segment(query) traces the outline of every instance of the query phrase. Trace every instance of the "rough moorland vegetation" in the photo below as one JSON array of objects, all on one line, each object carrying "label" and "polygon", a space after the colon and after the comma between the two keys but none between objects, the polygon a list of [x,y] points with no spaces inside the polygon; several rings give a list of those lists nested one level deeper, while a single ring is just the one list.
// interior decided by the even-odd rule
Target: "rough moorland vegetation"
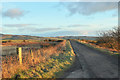
[{"label": "rough moorland vegetation", "polygon": [[111,30],[99,32],[99,38],[97,40],[97,44],[98,44],[105,47],[109,48],[114,49],[117,51],[120,51],[120,27],[116,27]]},{"label": "rough moorland vegetation", "polygon": [[111,52],[114,53],[119,53],[120,51],[120,27],[116,27],[118,28],[114,28],[111,30],[98,32],[99,37],[95,40],[83,40],[85,39],[79,40],[79,41],[83,43],[85,43],[90,46],[91,45],[95,47],[93,48],[99,48],[100,50],[100,48]]},{"label": "rough moorland vegetation", "polygon": [[20,77],[21,78],[59,78],[62,74],[63,76],[64,71],[70,67],[74,61],[75,57],[75,55],[69,42],[68,40],[66,43],[66,44],[65,48],[66,47],[65,51],[61,53],[53,54],[51,56],[47,61],[43,62],[40,63],[34,66],[29,69],[24,71],[20,71],[12,77],[16,78]]},{"label": "rough moorland vegetation", "polygon": [[29,78],[33,77],[42,78],[48,78],[48,77],[50,78],[58,76],[58,73],[62,71],[72,64],[72,63],[74,59],[73,59],[74,54],[72,51],[71,53],[72,49],[70,46],[70,44],[67,40],[67,43],[66,40],[62,40],[64,41],[60,41],[59,44],[58,44],[54,46],[45,47],[37,49],[33,49],[33,48],[31,49],[32,53],[33,54],[28,53],[30,54],[22,55],[22,64],[23,65],[19,64],[19,57],[15,55],[14,57],[14,55],[10,56],[6,56],[2,57],[2,77],[5,78],[14,78],[12,77],[17,78],[17,77],[24,78]]}]

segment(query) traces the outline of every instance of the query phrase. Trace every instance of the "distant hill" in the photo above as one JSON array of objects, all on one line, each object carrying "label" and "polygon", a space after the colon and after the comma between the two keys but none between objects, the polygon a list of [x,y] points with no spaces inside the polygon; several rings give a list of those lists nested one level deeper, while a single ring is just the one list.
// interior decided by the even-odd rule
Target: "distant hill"
[{"label": "distant hill", "polygon": [[91,40],[95,40],[99,37],[87,36],[60,36],[57,38],[68,39],[80,39]]},{"label": "distant hill", "polygon": [[49,39],[45,37],[34,36],[24,35],[12,35],[4,34],[0,34],[1,36],[0,37],[3,37],[0,39],[5,40],[26,40],[30,39],[35,40],[40,40]]},{"label": "distant hill", "polygon": [[4,34],[0,34],[0,39],[5,40],[25,40],[30,39],[35,40],[39,40],[52,39],[59,39],[57,38],[62,39],[81,39],[92,40],[96,40],[97,38],[98,37],[86,36],[66,36],[52,37],[41,37],[37,36],[23,35],[12,35]]}]

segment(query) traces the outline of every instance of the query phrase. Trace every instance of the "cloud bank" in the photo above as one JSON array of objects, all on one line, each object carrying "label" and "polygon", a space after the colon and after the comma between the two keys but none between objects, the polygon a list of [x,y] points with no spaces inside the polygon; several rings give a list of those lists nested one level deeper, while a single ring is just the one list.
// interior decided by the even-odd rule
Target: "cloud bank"
[{"label": "cloud bank", "polygon": [[18,19],[26,14],[26,11],[22,10],[18,8],[12,8],[14,9],[9,9],[3,12],[3,16],[6,17],[8,17],[14,19],[12,18],[17,18]]},{"label": "cloud bank", "polygon": [[60,30],[62,28],[31,28],[30,30],[34,32],[45,32],[49,31]]},{"label": "cloud bank", "polygon": [[66,27],[89,27],[91,25],[86,25],[76,24],[72,24],[74,25],[69,25]]},{"label": "cloud bank", "polygon": [[2,26],[9,27],[24,27],[29,26],[36,25],[38,24],[5,24]]},{"label": "cloud bank", "polygon": [[116,2],[71,2],[69,3],[62,3],[63,7],[64,5],[65,7],[70,13],[70,15],[76,14],[76,13],[84,15],[91,15],[99,12],[103,12],[113,10],[118,8],[118,3]]},{"label": "cloud bank", "polygon": [[37,34],[38,36],[42,36],[47,37],[47,36],[51,37],[62,36],[89,36],[89,34],[92,35],[94,34],[90,34],[95,32],[93,31],[85,31],[87,30],[82,31],[84,30],[80,31],[82,30],[78,31],[66,30],[65,31],[61,30],[60,31],[50,32],[45,33],[41,34]]}]

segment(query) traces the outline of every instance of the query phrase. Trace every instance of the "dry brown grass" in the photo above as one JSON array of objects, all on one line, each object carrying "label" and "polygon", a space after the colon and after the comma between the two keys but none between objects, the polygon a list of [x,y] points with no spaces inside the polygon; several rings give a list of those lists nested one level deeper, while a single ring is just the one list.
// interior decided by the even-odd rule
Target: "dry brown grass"
[{"label": "dry brown grass", "polygon": [[33,55],[33,57],[30,53],[29,51],[28,54],[22,56],[22,61],[23,59],[22,65],[19,64],[19,60],[18,56],[10,56],[2,57],[2,77],[5,78],[11,78],[13,75],[22,70],[26,70],[30,68],[31,67],[33,67],[37,64],[41,62],[45,62],[48,58],[49,59],[52,54],[57,54],[62,53],[62,52],[65,47],[65,45],[66,41],[64,40],[65,41],[61,42],[58,44],[54,46],[51,46],[46,48],[36,49],[32,49]]},{"label": "dry brown grass", "polygon": [[[97,48],[104,49],[111,51],[116,51],[117,53],[118,50],[114,48],[115,49],[108,47],[105,46],[108,44],[104,43],[98,43],[96,46],[97,41],[87,40],[78,40],[83,43],[89,44]],[[118,44],[116,44],[115,47],[118,47]],[[115,42],[111,43],[112,44]]]},{"label": "dry brown grass", "polygon": [[14,46],[20,45],[24,45],[33,44],[37,44],[41,42],[18,42],[20,43],[12,42],[5,42],[7,43],[2,43],[2,46],[11,46],[15,45]]}]

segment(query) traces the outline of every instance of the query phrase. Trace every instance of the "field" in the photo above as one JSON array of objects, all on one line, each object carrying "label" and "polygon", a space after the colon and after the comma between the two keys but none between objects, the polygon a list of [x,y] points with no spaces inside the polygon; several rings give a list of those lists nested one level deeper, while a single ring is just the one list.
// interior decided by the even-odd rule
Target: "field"
[{"label": "field", "polygon": [[46,40],[42,41],[36,40],[3,40],[2,43],[3,47],[2,45],[2,77],[5,78],[35,78],[54,78],[61,76],[57,74],[59,74],[63,73],[65,69],[66,69],[73,63],[74,59],[74,54],[70,45],[69,41],[63,40]]}]

